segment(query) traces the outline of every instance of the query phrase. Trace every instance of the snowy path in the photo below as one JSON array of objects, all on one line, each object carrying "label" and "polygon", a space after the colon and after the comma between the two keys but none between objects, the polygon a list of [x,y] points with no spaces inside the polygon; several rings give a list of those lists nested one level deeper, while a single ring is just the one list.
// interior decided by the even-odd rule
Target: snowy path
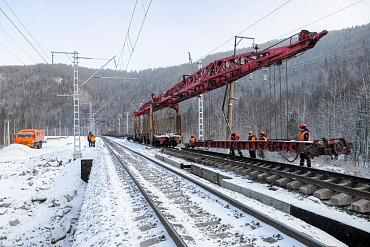
[{"label": "snowy path", "polygon": [[[153,199],[158,203],[170,222],[175,225],[176,230],[183,236],[189,246],[205,246],[240,245],[254,244],[257,246],[263,246],[269,243],[272,246],[303,246],[300,243],[277,230],[258,220],[231,206],[226,202],[207,192],[195,185],[157,165],[133,154],[129,151],[120,149],[116,152],[120,155],[121,159],[146,189]],[[132,145],[125,142],[124,144]]]},{"label": "snowy path", "polygon": [[150,242],[157,243],[157,246],[175,246],[173,242],[169,237],[165,230],[143,197],[133,185],[127,182],[128,178],[122,167],[114,161],[106,148],[99,146],[98,149],[101,155],[93,161],[93,168],[91,172],[78,227],[75,236],[74,246],[116,246],[120,245],[127,246],[145,246],[145,244]]}]

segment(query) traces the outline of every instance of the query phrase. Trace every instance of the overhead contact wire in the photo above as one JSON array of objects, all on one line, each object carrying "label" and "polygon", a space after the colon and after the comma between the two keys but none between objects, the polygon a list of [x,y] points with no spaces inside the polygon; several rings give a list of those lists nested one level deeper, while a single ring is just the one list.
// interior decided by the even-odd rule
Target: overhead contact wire
[{"label": "overhead contact wire", "polygon": [[39,52],[31,43],[19,29],[14,23],[6,14],[1,8],[0,9],[7,18],[13,25],[18,31],[26,40],[37,53],[44,61],[46,63],[48,63],[44,58]]},{"label": "overhead contact wire", "polygon": [[3,0],[6,5],[16,18],[27,32],[33,40],[38,46],[42,51],[44,54],[49,60],[50,61],[51,61],[49,57],[42,48],[39,44],[31,34],[28,30],[23,24],[17,16],[12,10],[9,6],[5,1],[6,0]]},{"label": "overhead contact wire", "polygon": [[1,43],[0,44],[0,45],[4,47],[4,49],[5,49],[11,54],[19,61],[24,65],[25,65],[24,62],[23,62],[13,53]]},{"label": "overhead contact wire", "polygon": [[354,3],[337,11],[334,12],[326,16],[312,22],[301,27],[294,30],[279,37],[279,38],[284,37],[287,35],[288,35],[293,32],[297,32],[295,31],[300,30],[303,28],[320,21],[324,19],[340,12],[361,2],[364,0],[360,0],[360,1]]},{"label": "overhead contact wire", "polygon": [[[292,0],[290,0],[286,2],[274,10],[257,21],[237,34],[238,35],[239,35],[255,25],[272,14],[290,2]],[[221,47],[233,39],[235,38],[233,37],[229,39],[223,43],[219,46],[214,49],[204,56],[205,57],[209,55],[213,52]]]},{"label": "overhead contact wire", "polygon": [[131,54],[128,62],[126,68],[126,72],[128,67],[128,66],[130,62],[135,48],[137,43],[142,30],[144,24],[148,13],[152,2],[152,0],[151,0],[149,4],[148,8],[146,12],[141,26],[137,37]]},{"label": "overhead contact wire", "polygon": [[36,63],[28,53],[19,45],[16,41],[4,28],[0,26],[0,27],[13,41],[23,52],[27,55],[30,59],[31,60],[35,63]]},{"label": "overhead contact wire", "polygon": [[[122,60],[124,59],[123,58],[124,48],[129,35],[129,31],[132,23],[133,18],[136,8],[138,1],[139,0],[136,0],[135,4],[131,17],[128,29],[126,33],[125,41],[124,41],[123,45],[118,61],[119,64],[121,60],[121,56],[122,58]],[[123,61],[122,61],[122,62],[123,65]]]}]

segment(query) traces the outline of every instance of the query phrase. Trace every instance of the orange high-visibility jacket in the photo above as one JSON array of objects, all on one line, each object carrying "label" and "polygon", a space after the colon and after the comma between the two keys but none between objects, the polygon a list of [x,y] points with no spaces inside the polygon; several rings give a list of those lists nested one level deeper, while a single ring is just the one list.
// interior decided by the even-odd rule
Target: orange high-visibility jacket
[{"label": "orange high-visibility jacket", "polygon": [[299,141],[310,141],[310,135],[309,131],[305,130],[303,130],[300,135],[299,137]]},{"label": "orange high-visibility jacket", "polygon": [[250,140],[255,141],[256,139],[254,135],[250,136],[249,135],[248,140]]},{"label": "orange high-visibility jacket", "polygon": [[265,136],[261,136],[259,140],[267,141],[267,137]]}]

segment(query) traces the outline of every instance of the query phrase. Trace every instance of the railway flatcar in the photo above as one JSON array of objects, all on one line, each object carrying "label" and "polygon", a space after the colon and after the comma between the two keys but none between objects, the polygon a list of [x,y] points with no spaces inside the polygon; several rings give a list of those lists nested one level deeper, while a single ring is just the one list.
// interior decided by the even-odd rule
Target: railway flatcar
[{"label": "railway flatcar", "polygon": [[118,127],[109,127],[106,131],[106,135],[114,136],[118,135]]},{"label": "railway flatcar", "polygon": [[156,147],[174,147],[181,143],[182,139],[181,122],[181,118],[178,107],[176,107],[176,116],[171,116],[171,108],[168,108],[169,113],[168,117],[162,117],[164,114],[161,116],[156,116],[152,113],[148,115],[141,115],[136,117],[134,116],[133,140],[139,143],[150,144]]}]

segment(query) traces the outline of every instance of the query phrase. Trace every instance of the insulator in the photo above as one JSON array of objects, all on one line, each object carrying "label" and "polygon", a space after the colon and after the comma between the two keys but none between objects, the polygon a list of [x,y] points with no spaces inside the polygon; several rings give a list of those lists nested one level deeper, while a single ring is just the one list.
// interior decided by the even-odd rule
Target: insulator
[{"label": "insulator", "polygon": [[264,81],[267,81],[267,69],[263,69],[264,73]]}]

